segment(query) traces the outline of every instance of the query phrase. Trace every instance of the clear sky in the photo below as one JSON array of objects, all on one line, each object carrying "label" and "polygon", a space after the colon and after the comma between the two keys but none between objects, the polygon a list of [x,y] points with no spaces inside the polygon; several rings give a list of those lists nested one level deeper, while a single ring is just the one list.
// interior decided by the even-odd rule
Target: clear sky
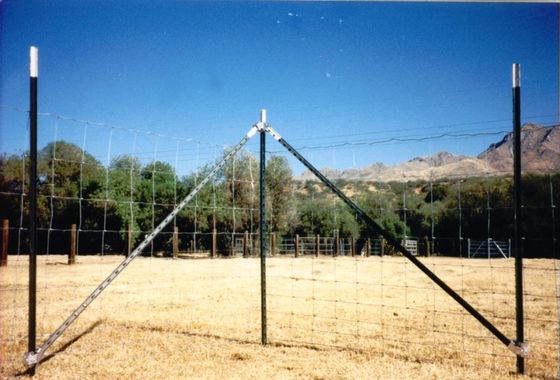
[{"label": "clear sky", "polygon": [[[558,122],[558,4],[281,2],[41,1],[4,1],[0,3],[1,44],[0,49],[0,152],[18,152],[25,147],[26,115],[11,108],[28,109],[28,52],[31,45],[39,47],[39,111],[221,145],[235,144],[258,117],[260,108],[268,108],[269,121],[294,147],[350,143],[346,147],[309,150],[307,155],[320,166],[360,167],[376,161],[393,163],[442,150],[464,154],[478,154],[501,135],[439,139],[423,143],[395,143],[364,146],[354,145],[392,137],[429,136],[445,133],[494,132],[511,129],[511,65],[515,62],[522,64],[522,119],[547,124]],[[55,127],[53,118],[41,119],[40,145],[55,138],[65,138],[80,145],[84,139],[80,123],[61,122]],[[86,149],[99,157],[107,156],[108,135],[88,128]],[[162,137],[157,140],[158,157],[173,162],[183,143]],[[132,133],[111,136],[111,155],[130,151]],[[133,152],[150,156],[154,149],[150,142],[133,147]],[[269,151],[281,148],[269,139]],[[211,156],[202,154],[197,158],[199,164]],[[211,145],[203,144],[196,149],[209,150]]]}]

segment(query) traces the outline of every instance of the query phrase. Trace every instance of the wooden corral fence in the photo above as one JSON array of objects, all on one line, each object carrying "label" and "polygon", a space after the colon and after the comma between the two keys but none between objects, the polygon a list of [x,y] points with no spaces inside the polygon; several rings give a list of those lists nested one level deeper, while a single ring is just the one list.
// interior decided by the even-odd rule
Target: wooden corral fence
[{"label": "wooden corral fence", "polygon": [[[365,257],[374,256],[381,256],[392,253],[388,248],[384,239],[369,238],[361,241],[352,236],[343,237],[337,236],[323,236],[319,235],[305,236],[296,235],[288,236],[281,236],[273,232],[269,234],[267,245],[271,256],[281,255],[306,256],[361,256]],[[180,233],[179,227],[175,226],[172,233],[171,246],[171,255],[175,260],[181,254],[206,254],[211,258],[222,256],[232,256],[251,257],[258,256],[258,234],[247,231],[232,234],[228,233],[230,241],[229,248],[223,252],[219,252],[218,241],[218,232],[214,228],[210,234],[198,233],[198,236],[205,235],[211,235],[206,248],[197,242],[197,233]],[[5,218],[2,222],[2,240],[0,266],[8,266],[9,238],[10,222]],[[76,264],[78,232],[76,224],[71,224],[69,232],[68,265]],[[432,252],[433,246],[430,240],[426,237],[421,239],[406,239],[406,244],[417,247],[416,251],[418,255],[429,256]],[[124,253],[129,256],[134,247],[134,232],[132,226],[128,224],[126,233],[127,239],[127,246]],[[180,235],[187,235],[186,243],[187,249],[181,252]]]}]

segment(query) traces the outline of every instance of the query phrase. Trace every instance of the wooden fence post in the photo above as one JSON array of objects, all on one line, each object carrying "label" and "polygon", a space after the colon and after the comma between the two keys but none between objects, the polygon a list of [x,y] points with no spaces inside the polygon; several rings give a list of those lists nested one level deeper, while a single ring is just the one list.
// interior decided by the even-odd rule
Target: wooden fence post
[{"label": "wooden fence post", "polygon": [[275,249],[276,245],[276,237],[275,233],[271,233],[271,256],[275,256],[276,253]]},{"label": "wooden fence post", "polygon": [[294,256],[296,259],[299,255],[299,235],[297,234],[295,235],[294,246]]},{"label": "wooden fence post", "polygon": [[211,254],[211,258],[215,258],[217,253],[217,231],[215,227],[212,232],[212,241]]},{"label": "wooden fence post", "polygon": [[424,237],[425,253],[425,257],[430,257],[430,242],[427,236]]},{"label": "wooden fence post", "polygon": [[75,264],[76,258],[76,224],[72,224],[71,227],[70,246],[70,250],[68,258],[68,264],[70,265]]},{"label": "wooden fence post", "polygon": [[127,234],[128,238],[127,257],[129,257],[131,253],[132,249],[133,232],[132,231],[132,224],[129,223],[128,225],[128,229]]},{"label": "wooden fence post", "polygon": [[384,238],[381,238],[380,241],[380,256],[383,257],[384,255],[385,242]]},{"label": "wooden fence post", "polygon": [[315,244],[315,256],[317,257],[319,256],[320,248],[320,235],[318,234],[316,235]]},{"label": "wooden fence post", "polygon": [[246,258],[249,256],[248,251],[248,231],[245,231],[243,238],[243,257]]},{"label": "wooden fence post", "polygon": [[354,236],[351,236],[350,240],[351,246],[351,256],[354,257],[355,257],[355,241]]},{"label": "wooden fence post", "polygon": [[174,229],[172,241],[172,247],[173,251],[172,256],[173,254],[173,259],[176,259],[178,256],[179,249],[178,232],[178,227],[176,226],[175,225]]},{"label": "wooden fence post", "polygon": [[334,252],[334,256],[339,256],[340,252],[340,240],[337,234],[334,239],[335,248]]},{"label": "wooden fence post", "polygon": [[8,264],[8,256],[9,234],[9,221],[8,219],[4,219],[2,225],[2,249],[1,253],[0,266],[7,266]]},{"label": "wooden fence post", "polygon": [[366,242],[366,257],[370,257],[371,255],[371,240],[369,237]]}]

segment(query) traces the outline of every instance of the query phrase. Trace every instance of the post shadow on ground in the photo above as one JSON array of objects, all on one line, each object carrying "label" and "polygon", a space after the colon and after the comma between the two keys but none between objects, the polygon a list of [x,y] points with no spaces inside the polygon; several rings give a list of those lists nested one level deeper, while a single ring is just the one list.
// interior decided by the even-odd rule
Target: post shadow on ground
[{"label": "post shadow on ground", "polygon": [[[72,345],[83,337],[89,334],[103,322],[103,320],[98,320],[90,325],[87,329],[67,342],[57,350],[47,355],[42,359],[40,363],[44,363],[48,361],[58,354],[65,351]],[[37,365],[28,368],[24,371],[15,374],[15,377],[34,376],[36,369]]]}]

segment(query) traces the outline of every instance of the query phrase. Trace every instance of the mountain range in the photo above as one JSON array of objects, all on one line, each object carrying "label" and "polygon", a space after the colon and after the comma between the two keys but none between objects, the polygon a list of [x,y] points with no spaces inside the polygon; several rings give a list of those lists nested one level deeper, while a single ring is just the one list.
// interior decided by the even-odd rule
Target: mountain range
[{"label": "mountain range", "polygon": [[[334,180],[365,181],[378,181],[382,182],[397,181],[433,180],[472,177],[485,175],[494,176],[511,174],[513,170],[513,134],[509,133],[500,141],[492,144],[477,156],[456,155],[444,151],[438,152],[431,156],[417,157],[405,162],[393,165],[387,165],[377,162],[362,168],[341,170],[329,168],[322,168],[321,172],[328,178]],[[560,125],[550,126],[542,126],[534,124],[525,124],[522,128],[521,146],[522,162],[522,171],[542,174],[560,172]],[[309,170],[294,178],[302,181],[315,179],[313,175]]]}]

